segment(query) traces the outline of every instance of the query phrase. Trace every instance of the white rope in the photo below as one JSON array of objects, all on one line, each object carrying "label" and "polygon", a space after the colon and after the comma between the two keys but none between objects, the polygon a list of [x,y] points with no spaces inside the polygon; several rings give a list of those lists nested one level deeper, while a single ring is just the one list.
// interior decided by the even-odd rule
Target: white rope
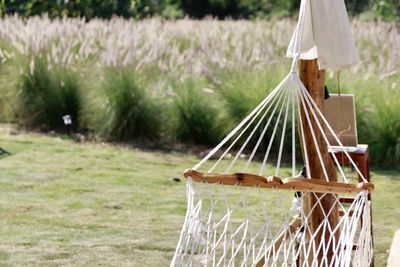
[{"label": "white rope", "polygon": [[186,213],[184,222],[180,236],[176,249],[174,257],[171,263],[171,266],[177,266],[179,265],[176,258],[179,251],[177,250],[181,249],[181,245],[183,241],[185,233],[185,229],[186,229],[189,222],[190,212],[192,210],[193,202],[193,195],[194,193],[192,189],[192,180],[193,179],[189,178],[186,186],[187,190],[186,192],[187,202],[187,211]]},{"label": "white rope", "polygon": [[302,114],[301,116],[299,98],[298,96],[297,100],[298,112],[299,122],[299,126],[302,140],[300,141],[302,142],[303,156],[305,161],[306,171],[306,176],[307,178],[311,178],[310,169],[310,167],[308,155],[306,143],[304,130],[303,127]]},{"label": "white rope", "polygon": [[302,0],[300,6],[299,16],[297,25],[295,33],[295,39],[294,48],[295,46],[294,52],[294,56],[293,58],[290,72],[292,73],[296,73],[296,70],[301,53],[301,47],[303,36],[305,20],[305,15],[307,3],[307,0]]},{"label": "white rope", "polygon": [[[263,175],[268,158],[273,142],[276,132],[278,128],[279,123],[282,113],[284,106],[284,104],[282,104],[278,117],[273,130],[272,135],[269,142],[267,150],[266,150],[264,158],[259,172],[259,175]],[[286,101],[288,93],[286,91],[284,103]]]},{"label": "white rope", "polygon": [[[279,148],[278,157],[276,165],[275,175],[279,177],[279,173],[282,155],[284,144],[286,128],[287,123],[289,106],[290,100],[286,103],[286,109],[284,118],[283,127],[282,131],[280,144]],[[291,95],[292,97],[292,92],[289,87],[289,100]]]},{"label": "white rope", "polygon": [[[326,181],[329,181],[329,177],[324,163],[317,139],[313,129],[312,122],[311,122],[307,108],[302,97],[300,97],[301,102],[307,122],[312,137],[313,143],[315,147],[323,172]],[[298,84],[302,84],[300,80]],[[318,178],[319,180],[319,177],[312,177],[314,178]]]},{"label": "white rope", "polygon": [[246,172],[254,156],[258,149],[261,142],[264,137],[269,126],[273,118],[278,106],[281,104],[281,100],[283,95],[283,92],[280,96],[280,97],[272,112],[271,111],[271,115],[268,120],[266,124],[263,129],[261,134],[257,141],[257,142],[254,148],[253,149],[251,154],[243,169],[243,172]]},{"label": "white rope", "polygon": [[[242,131],[231,144],[224,152],[219,158],[214,165],[210,168],[208,172],[212,172],[215,168],[220,162],[227,154],[251,125],[268,103],[270,101],[275,98],[275,95],[279,92],[282,87],[278,86],[276,91],[271,93],[269,96],[269,98],[255,114],[251,120]],[[210,157],[216,152],[224,145],[227,140],[225,141],[226,137],[216,148],[219,148],[216,150],[211,151],[207,157]],[[202,159],[204,160],[197,165],[196,165],[194,169],[196,169],[206,160]],[[236,129],[232,131],[233,133]],[[237,129],[237,131],[239,130],[241,129]],[[231,136],[232,137],[235,133]]]},{"label": "white rope", "polygon": [[[248,136],[246,140],[243,144],[230,164],[226,170],[226,172],[229,172],[240,156],[253,136],[256,131],[263,121],[269,111],[273,105],[274,102],[272,102],[272,104],[268,106],[268,107],[252,131]],[[280,103],[280,101],[282,97],[282,92],[280,92],[280,94],[278,102]],[[249,123],[250,126],[253,121]],[[272,118],[272,116],[269,117]],[[241,136],[237,137],[240,138],[240,137]],[[235,143],[234,141],[233,144]]]},{"label": "white rope", "polygon": [[296,174],[296,131],[295,108],[295,97],[297,97],[297,90],[294,89],[294,88],[291,90],[292,94],[292,176],[293,178]]},{"label": "white rope", "polygon": [[209,152],[207,156],[202,159],[199,163],[195,165],[193,169],[197,169],[205,162],[212,157],[215,153],[241,129],[243,125],[245,125],[253,116],[253,115],[257,113],[260,108],[264,107],[273,96],[280,90],[282,86],[286,81],[288,79],[289,75],[288,74],[281,82],[271,93],[271,94],[266,97],[246,118],[242,120],[243,121],[223,139],[214,149]]},{"label": "white rope", "polygon": [[[314,121],[318,127],[321,135],[323,138],[325,142],[325,144],[328,148],[328,151],[333,151],[332,148],[332,147],[329,142],[324,130],[319,121],[319,119],[316,115],[314,110],[312,104],[310,104],[311,101],[309,100],[307,96],[304,95],[304,91],[306,91],[307,90],[302,90],[303,87],[301,85],[300,94],[302,94],[303,95],[311,112],[313,116]],[[340,172],[343,178],[345,183],[348,183],[348,181],[338,160],[335,154],[336,153],[331,153],[332,158],[333,156],[334,161]]]}]

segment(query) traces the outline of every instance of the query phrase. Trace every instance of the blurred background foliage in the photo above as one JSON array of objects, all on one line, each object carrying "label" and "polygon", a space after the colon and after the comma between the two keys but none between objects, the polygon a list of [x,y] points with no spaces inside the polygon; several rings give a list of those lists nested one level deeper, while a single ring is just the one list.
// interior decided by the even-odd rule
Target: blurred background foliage
[{"label": "blurred background foliage", "polygon": [[[50,0],[46,1],[42,0],[0,0],[0,15],[3,16],[17,13],[22,16],[26,17],[48,13],[50,17],[68,16],[69,17],[83,17],[87,19],[98,18],[110,18],[114,15],[129,18],[133,17],[138,19],[153,16],[160,16],[168,18],[180,18],[186,16],[193,18],[202,18],[206,16],[211,16],[222,19],[227,17],[234,18],[264,18],[288,16],[293,16],[297,11],[300,0]],[[400,16],[400,1],[396,0],[345,0],[348,10],[351,15],[356,15],[363,14],[366,18],[373,19],[398,20]]]},{"label": "blurred background foliage", "polygon": [[[67,130],[61,118],[65,115],[72,116],[72,133],[85,134],[89,139],[174,145],[185,144],[209,147],[217,143],[255,107],[286,74],[290,66],[290,60],[285,58],[286,48],[295,24],[295,19],[253,20],[223,20],[212,19],[196,20],[191,19],[171,20],[156,18],[140,20],[127,20],[121,17],[114,17],[108,20],[94,19],[87,22],[77,18],[52,19],[46,16],[28,18],[16,17],[6,17],[0,20],[0,123],[14,123],[28,129],[63,132]],[[353,33],[359,50],[360,62],[353,68],[345,71],[340,75],[342,92],[356,93],[357,123],[360,143],[371,144],[371,154],[374,164],[400,166],[400,89],[400,29],[398,22],[370,21],[354,18],[352,22]],[[337,75],[333,72],[327,72],[326,83],[331,92],[337,92]]]}]

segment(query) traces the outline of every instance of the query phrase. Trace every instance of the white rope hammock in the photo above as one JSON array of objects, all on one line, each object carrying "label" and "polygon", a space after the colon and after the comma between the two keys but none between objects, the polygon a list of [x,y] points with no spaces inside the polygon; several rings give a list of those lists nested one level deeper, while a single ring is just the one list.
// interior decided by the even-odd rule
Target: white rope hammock
[{"label": "white rope hammock", "polygon": [[[374,188],[365,178],[349,155],[299,78],[296,68],[299,59],[301,39],[304,25],[304,11],[307,0],[303,0],[301,4],[296,40],[297,53],[293,60],[291,71],[273,91],[253,110],[204,158],[190,170],[184,172],[187,179],[187,212],[175,253],[170,266],[370,266],[373,255],[371,229],[370,204],[367,193]],[[341,165],[332,148],[325,133],[325,128],[333,135],[351,166],[364,183],[360,184],[353,184],[347,170]],[[336,170],[338,181],[333,181],[324,159],[324,152],[323,148],[327,148]],[[311,158],[306,145],[306,132],[310,133],[317,157]],[[310,162],[322,169],[323,177],[311,177]]]}]

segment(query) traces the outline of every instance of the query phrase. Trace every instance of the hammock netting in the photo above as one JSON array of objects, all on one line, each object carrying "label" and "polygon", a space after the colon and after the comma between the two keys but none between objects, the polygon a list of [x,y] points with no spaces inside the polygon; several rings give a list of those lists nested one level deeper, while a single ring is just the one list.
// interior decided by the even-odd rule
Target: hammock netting
[{"label": "hammock netting", "polygon": [[[241,186],[211,186],[207,184],[188,182],[188,211],[172,266],[369,266],[371,258],[371,244],[369,208],[366,192],[361,192],[353,196],[354,200],[348,204],[341,203],[337,195],[329,193],[319,194],[311,191],[301,192],[288,190],[272,189],[267,192],[261,188],[245,188]],[[339,207],[346,214],[339,219],[338,225],[332,226],[327,219],[332,216],[333,208],[327,211],[321,223],[316,227],[308,223],[311,216],[324,210],[321,206],[320,200],[328,196],[335,198],[334,205]],[[301,208],[310,197],[317,200],[313,206],[308,210]]]},{"label": "hammock netting", "polygon": [[[185,171],[187,182],[187,210],[186,215],[171,266],[370,266],[373,256],[369,194],[373,187],[364,177],[331,127],[298,76],[296,68],[300,55],[299,51],[293,60],[291,71],[263,101],[256,107],[204,158],[190,170]],[[306,0],[301,3],[299,22],[296,30],[297,48],[300,41],[304,25],[304,9]],[[338,146],[332,147],[328,141],[326,131],[336,138]],[[312,177],[317,168],[323,177]],[[344,159],[336,156],[338,150],[342,152]],[[348,166],[343,166],[343,161],[348,162]],[[364,183],[355,183],[360,178]]]}]

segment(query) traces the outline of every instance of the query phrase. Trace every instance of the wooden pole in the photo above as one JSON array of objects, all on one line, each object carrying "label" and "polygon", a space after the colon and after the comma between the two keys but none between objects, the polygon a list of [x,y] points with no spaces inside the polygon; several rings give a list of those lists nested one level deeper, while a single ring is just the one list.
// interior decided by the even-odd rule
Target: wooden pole
[{"label": "wooden pole", "polygon": [[[323,110],[324,102],[324,93],[325,71],[319,69],[317,59],[313,60],[300,60],[299,69],[300,78],[306,88],[314,100],[320,110]],[[310,215],[309,226],[312,233],[316,232],[318,227],[323,221],[327,213],[334,207],[328,218],[331,229],[334,229],[338,223],[339,219],[338,207],[335,201],[335,197],[329,194],[321,199],[321,205],[317,205]],[[304,152],[304,146],[306,147],[309,161],[310,170],[308,170],[312,178],[325,180],[325,176],[322,167],[311,132],[310,127],[307,121],[304,110],[302,108],[301,113],[305,139],[305,144],[302,144]],[[333,162],[328,152],[328,148],[317,125],[314,120],[310,110],[307,110],[310,118],[312,128],[316,138],[318,147],[321,153],[324,165],[326,169],[330,181],[337,181],[336,170]],[[324,237],[325,242],[328,249],[327,252],[328,266],[333,259],[333,242],[331,241],[328,248],[328,244],[331,234],[327,231]],[[316,203],[321,194],[316,193],[315,195],[309,194],[304,208],[307,213]],[[318,259],[318,265],[322,265],[323,252],[322,250],[316,255],[309,255],[308,260],[310,264],[316,256]],[[322,240],[322,229],[317,234],[314,240],[317,249]],[[335,234],[337,244],[339,233]]]}]

